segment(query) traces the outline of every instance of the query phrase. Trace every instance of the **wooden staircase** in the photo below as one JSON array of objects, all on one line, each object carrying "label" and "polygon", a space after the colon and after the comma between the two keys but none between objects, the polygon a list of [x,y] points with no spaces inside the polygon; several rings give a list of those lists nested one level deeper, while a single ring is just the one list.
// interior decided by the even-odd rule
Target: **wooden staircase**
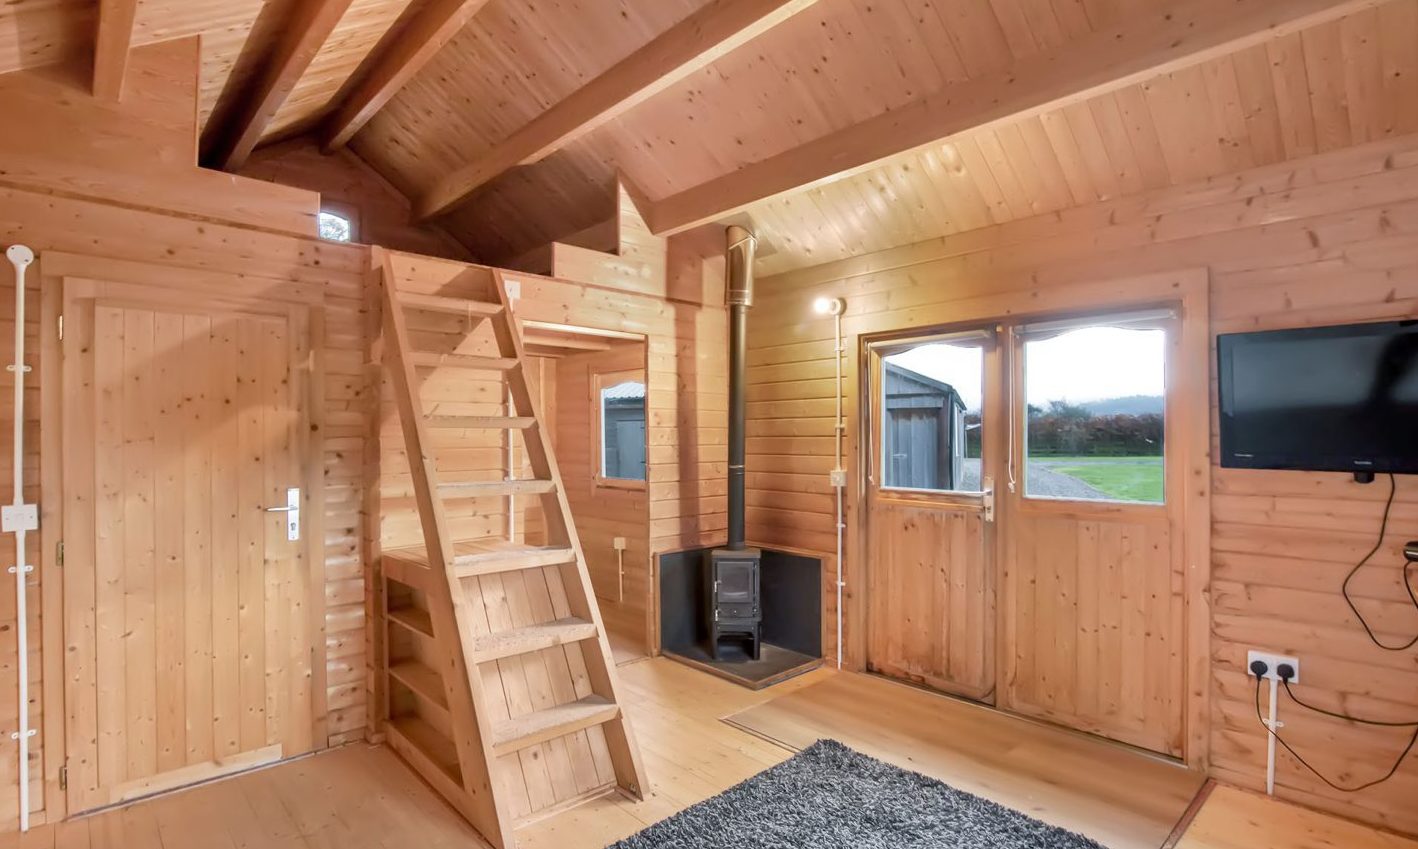
[{"label": "wooden staircase", "polygon": [[[484,301],[399,291],[390,254],[380,250],[383,284],[383,355],[400,420],[424,546],[382,551],[384,727],[388,743],[498,849],[512,849],[516,826],[614,790],[641,799],[645,782],[639,755],[617,694],[614,664],[553,453],[524,368],[525,353],[501,271],[478,268],[495,300]],[[435,446],[488,430],[519,433],[532,479],[441,482]],[[546,545],[531,545],[502,538],[452,539],[446,501],[461,498],[510,510],[510,499],[525,496],[540,499]],[[422,370],[469,369],[505,382],[507,415],[443,415],[421,401]],[[421,312],[463,317],[468,333],[484,323],[492,328],[496,356],[414,351],[408,317]]]}]

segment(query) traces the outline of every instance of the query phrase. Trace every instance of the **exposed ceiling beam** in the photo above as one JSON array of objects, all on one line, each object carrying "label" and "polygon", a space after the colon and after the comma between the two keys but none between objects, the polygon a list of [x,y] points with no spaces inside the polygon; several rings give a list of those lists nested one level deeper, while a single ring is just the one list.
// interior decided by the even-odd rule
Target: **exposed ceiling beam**
[{"label": "exposed ceiling beam", "polygon": [[263,62],[249,89],[241,94],[242,99],[224,126],[215,130],[203,161],[211,167],[232,171],[243,165],[273,119],[350,5],[353,0],[296,0],[292,14],[273,50]]},{"label": "exposed ceiling beam", "polygon": [[1015,120],[1095,96],[1374,5],[1379,0],[1190,0],[1160,5],[1107,30],[1091,33],[1049,52],[1020,60],[1005,71],[960,82],[905,106],[832,133],[654,202],[646,216],[653,232],[665,236],[722,218],[766,199],[861,173],[887,158],[935,144],[970,131]]},{"label": "exposed ceiling beam", "polygon": [[100,0],[94,57],[93,92],[96,97],[116,101],[120,99],[126,74],[133,39],[134,25],[138,0]]},{"label": "exposed ceiling beam", "polygon": [[425,194],[418,206],[419,217],[424,220],[449,211],[496,177],[517,166],[535,163],[575,140],[610,121],[814,4],[817,0],[713,0],[539,116],[469,164],[450,174]]},{"label": "exposed ceiling beam", "polygon": [[487,4],[488,0],[431,0],[419,8],[408,23],[392,27],[354,75],[356,82],[324,127],[324,149],[329,152],[344,146],[423,66]]}]

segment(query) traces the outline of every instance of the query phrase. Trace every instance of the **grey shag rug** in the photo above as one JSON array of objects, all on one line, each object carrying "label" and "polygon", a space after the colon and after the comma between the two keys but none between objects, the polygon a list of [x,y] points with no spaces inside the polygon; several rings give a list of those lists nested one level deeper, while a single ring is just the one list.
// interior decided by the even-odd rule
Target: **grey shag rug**
[{"label": "grey shag rug", "polygon": [[952,787],[934,779],[880,762],[832,740],[822,740],[781,764],[607,848],[612,849],[928,849],[1105,849],[1097,842]]}]

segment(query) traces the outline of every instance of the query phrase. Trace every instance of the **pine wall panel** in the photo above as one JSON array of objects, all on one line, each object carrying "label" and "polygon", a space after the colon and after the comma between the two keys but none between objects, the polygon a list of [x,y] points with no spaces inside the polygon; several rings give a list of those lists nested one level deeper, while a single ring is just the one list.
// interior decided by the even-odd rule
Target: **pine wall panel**
[{"label": "pine wall panel", "polygon": [[[812,314],[812,300],[823,295],[845,297],[849,380],[856,372],[856,334],[945,324],[978,308],[983,298],[1017,292],[1012,312],[1030,312],[1032,299],[1052,286],[1201,267],[1210,273],[1210,331],[1214,333],[1418,316],[1418,137],[1408,136],[914,244],[763,279],[750,319],[748,413],[748,519],[752,537],[763,543],[831,553],[833,500],[826,476],[832,466],[832,321]],[[1243,669],[1248,646],[1298,654],[1304,667],[1304,697],[1321,706],[1392,719],[1418,714],[1418,652],[1389,653],[1370,645],[1339,594],[1340,582],[1374,542],[1388,483],[1363,486],[1340,474],[1225,470],[1211,469],[1211,657],[1210,764],[1216,777],[1253,788],[1264,784],[1266,739],[1254,716],[1253,688]],[[1382,775],[1407,741],[1404,730],[1363,728],[1305,713],[1286,706],[1286,737],[1317,767],[1351,785]],[[1410,757],[1391,781],[1355,795],[1337,793],[1282,754],[1278,779],[1280,796],[1403,831],[1418,832],[1418,761]],[[1401,544],[1418,534],[1418,483],[1401,478],[1387,541],[1355,585],[1360,605],[1390,640],[1418,634],[1418,618],[1400,586]],[[861,662],[862,630],[852,616],[871,564],[847,562],[848,661]],[[848,452],[851,479],[860,473]],[[849,445],[858,426],[849,418]]]}]

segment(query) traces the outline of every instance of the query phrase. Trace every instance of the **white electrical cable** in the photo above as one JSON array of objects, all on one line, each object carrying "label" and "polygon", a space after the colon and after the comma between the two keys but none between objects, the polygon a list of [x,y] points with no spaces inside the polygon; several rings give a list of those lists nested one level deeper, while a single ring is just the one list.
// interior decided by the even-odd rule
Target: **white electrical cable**
[{"label": "white electrical cable", "polygon": [[1267,794],[1273,796],[1275,787],[1276,751],[1277,732],[1284,725],[1277,720],[1277,702],[1279,681],[1277,676],[1273,675],[1269,677],[1269,708],[1267,725],[1270,731],[1267,737],[1267,769],[1266,782]]},{"label": "white electrical cable", "polygon": [[26,575],[34,568],[26,563],[26,534],[34,522],[24,516],[26,506],[23,495],[24,375],[30,369],[24,364],[25,344],[25,272],[34,259],[34,252],[24,245],[13,245],[5,253],[15,271],[16,300],[15,313],[15,363],[6,368],[14,374],[13,473],[12,515],[5,516],[5,524],[12,526],[15,535],[16,563],[10,570],[15,576],[17,653],[18,657],[18,730],[10,736],[18,742],[19,797],[19,819],[21,833],[29,829],[29,737],[34,733],[29,727],[28,704],[28,669]]},{"label": "white electrical cable", "polygon": [[[837,480],[835,484],[836,574],[836,650],[837,668],[841,670],[843,663],[843,592],[845,586],[843,566],[844,548],[844,518],[843,495],[846,480]],[[843,475],[843,440],[845,425],[843,417],[843,357],[845,352],[843,342],[842,319],[843,308],[839,307],[835,312],[836,414],[834,427],[835,437],[835,469],[839,475]]]}]

